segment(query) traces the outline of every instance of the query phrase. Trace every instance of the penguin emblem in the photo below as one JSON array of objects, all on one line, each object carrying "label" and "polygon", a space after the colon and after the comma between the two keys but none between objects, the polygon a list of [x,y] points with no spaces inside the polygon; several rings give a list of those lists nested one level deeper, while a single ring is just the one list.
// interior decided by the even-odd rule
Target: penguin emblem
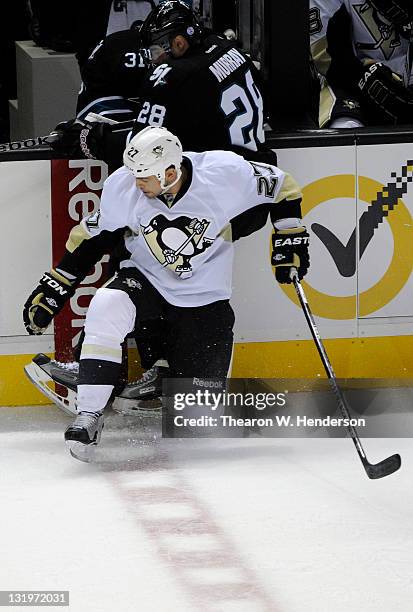
[{"label": "penguin emblem", "polygon": [[366,43],[356,42],[356,47],[361,50],[381,50],[386,60],[389,60],[394,53],[394,49],[401,46],[400,37],[394,25],[388,24],[381,19],[380,15],[366,0],[363,4],[353,4],[353,8],[366,27],[375,43]]},{"label": "penguin emblem", "polygon": [[182,278],[189,278],[192,274],[191,259],[205,251],[212,244],[214,240],[204,235],[211,222],[205,219],[201,220],[184,216],[171,220],[160,214],[153,218],[147,226],[141,226],[142,233],[149,248],[154,256],[162,266],[172,270]]}]

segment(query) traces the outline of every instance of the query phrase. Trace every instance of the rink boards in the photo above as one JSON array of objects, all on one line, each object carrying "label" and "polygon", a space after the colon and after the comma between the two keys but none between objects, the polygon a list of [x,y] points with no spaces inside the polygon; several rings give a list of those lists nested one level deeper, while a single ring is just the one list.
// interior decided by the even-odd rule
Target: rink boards
[{"label": "rink boards", "polygon": [[[311,237],[311,268],[303,285],[336,372],[341,377],[410,378],[412,374],[413,301],[412,258],[413,165],[411,147],[408,143],[381,145],[326,146],[278,150],[279,166],[294,175],[303,190],[303,217]],[[0,182],[2,198],[0,213],[3,229],[0,257],[2,283],[0,293],[0,405],[40,404],[44,400],[24,378],[22,367],[37,352],[56,353],[57,359],[68,360],[83,323],[88,304],[104,272],[100,263],[84,281],[50,333],[40,337],[31,337],[26,334],[21,317],[22,305],[42,274],[61,258],[68,232],[82,217],[98,208],[100,191],[108,172],[103,162],[80,160],[39,160],[0,162]],[[276,284],[269,260],[271,228],[269,223],[265,228],[236,244],[232,302],[236,316],[233,376],[269,378],[282,377],[296,378],[323,375],[323,370],[301,310],[291,288]]]}]

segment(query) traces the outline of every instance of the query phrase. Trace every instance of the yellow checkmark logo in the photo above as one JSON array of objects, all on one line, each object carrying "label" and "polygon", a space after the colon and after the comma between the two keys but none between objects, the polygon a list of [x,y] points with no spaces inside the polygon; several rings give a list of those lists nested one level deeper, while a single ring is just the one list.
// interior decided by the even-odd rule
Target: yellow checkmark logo
[{"label": "yellow checkmark logo", "polygon": [[[402,290],[409,278],[413,268],[412,245],[412,216],[401,198],[396,198],[393,208],[385,217],[392,231],[394,242],[394,250],[391,262],[381,279],[374,285],[367,290],[359,294],[359,316],[362,317],[378,310],[387,304]],[[356,179],[354,175],[346,174],[322,178],[304,187],[303,194],[302,212],[304,217],[314,208],[323,202],[339,198],[356,198]],[[357,317],[357,295],[341,296],[334,296],[323,293],[310,286],[307,282],[303,281],[303,285],[314,314],[321,317],[340,320],[351,319]],[[388,188],[371,178],[358,176],[358,198],[372,206],[377,200],[378,194],[385,194],[388,198]],[[298,305],[298,301],[292,285],[279,285],[289,298]],[[406,166],[407,170],[411,173],[412,167]]]}]

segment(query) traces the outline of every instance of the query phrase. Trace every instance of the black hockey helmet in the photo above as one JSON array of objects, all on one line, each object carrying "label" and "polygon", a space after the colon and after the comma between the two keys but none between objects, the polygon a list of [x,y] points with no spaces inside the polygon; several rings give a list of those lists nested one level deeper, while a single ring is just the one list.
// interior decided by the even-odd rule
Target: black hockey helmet
[{"label": "black hockey helmet", "polygon": [[183,35],[191,44],[199,42],[203,34],[203,28],[197,15],[186,3],[181,0],[166,0],[156,7],[147,17],[142,25],[140,32],[142,46],[149,48],[156,46],[162,48],[164,52],[170,52],[170,43],[173,38],[178,35]]},{"label": "black hockey helmet", "polygon": [[369,4],[388,20],[391,23],[400,27],[405,27],[410,25],[413,20],[413,0],[368,0]]}]

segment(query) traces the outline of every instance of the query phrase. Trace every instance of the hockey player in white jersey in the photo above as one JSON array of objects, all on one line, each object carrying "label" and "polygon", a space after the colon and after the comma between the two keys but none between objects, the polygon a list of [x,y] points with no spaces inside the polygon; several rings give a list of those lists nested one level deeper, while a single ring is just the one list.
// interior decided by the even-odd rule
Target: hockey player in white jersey
[{"label": "hockey player in white jersey", "polygon": [[413,123],[413,72],[412,68],[413,46],[413,0],[310,0],[310,28],[312,56],[319,74],[320,84],[319,127],[359,127],[365,125],[396,125]]},{"label": "hockey player in white jersey", "polygon": [[231,239],[231,219],[258,205],[270,205],[270,214],[274,227],[272,263],[279,283],[289,283],[291,267],[297,268],[300,279],[306,274],[309,265],[308,234],[301,222],[301,194],[293,178],[275,166],[247,161],[232,152],[183,153],[180,141],[165,128],[147,127],[133,138],[125,149],[124,165],[105,180],[99,213],[85,219],[70,234],[63,259],[56,268],[44,276],[25,304],[24,319],[29,334],[42,334],[93,264],[121,232],[130,255],[114,278],[102,288],[98,289],[89,306],[85,326],[85,339],[81,351],[78,393],[78,417],[66,431],[65,437],[75,455],[74,445],[88,446],[98,443],[103,425],[103,411],[109,400],[120,373],[122,354],[121,346],[126,336],[138,327],[141,321],[162,316],[165,321],[167,354],[171,378],[226,379],[232,351],[234,314],[230,305],[234,248]]},{"label": "hockey player in white jersey", "polygon": [[[277,165],[276,153],[263,145],[265,116],[261,78],[250,58],[239,50],[235,44],[205,28],[198,16],[179,0],[169,0],[162,3],[148,17],[141,32],[124,31],[108,37],[83,69],[85,87],[78,99],[78,118],[83,120],[91,110],[120,121],[128,117],[126,110],[134,111],[139,118],[134,125],[134,133],[147,125],[163,125],[178,136],[186,150],[199,151],[222,149],[232,150],[248,159]],[[52,144],[57,152],[76,157],[90,154],[109,163],[111,171],[120,166],[127,137],[132,126],[110,126],[106,123],[91,122],[90,130],[81,123],[70,121],[58,127],[59,138]],[[139,404],[152,396],[154,386],[159,391],[162,385],[161,377],[168,372],[162,344],[161,321],[156,334],[156,321],[151,319],[150,342],[146,331],[137,340],[138,350],[145,375],[122,392],[136,399]],[[165,63],[161,80],[152,78],[152,71],[160,69],[153,66],[145,79],[145,62],[138,60],[138,50],[143,44],[160,49],[159,44],[172,47],[160,63]],[[261,208],[255,212],[250,210],[233,224],[234,239],[247,235],[260,223],[260,215],[265,221],[268,214]],[[51,366],[54,371],[54,379],[61,384],[67,377],[67,368],[55,362]],[[152,108],[156,114],[143,112],[145,108]],[[238,105],[237,99],[243,100],[237,112]],[[139,111],[135,104],[139,98]]]}]

